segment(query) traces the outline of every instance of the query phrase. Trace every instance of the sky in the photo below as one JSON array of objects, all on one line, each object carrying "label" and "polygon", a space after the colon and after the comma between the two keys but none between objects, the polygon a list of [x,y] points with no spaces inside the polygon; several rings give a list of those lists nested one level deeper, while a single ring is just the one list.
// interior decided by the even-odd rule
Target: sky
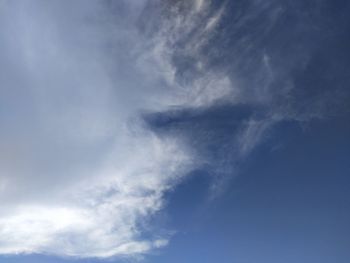
[{"label": "sky", "polygon": [[79,263],[124,262],[169,263],[173,262],[272,263],[348,263],[350,259],[350,88],[350,17],[350,2],[343,0],[230,0],[74,0],[0,0],[0,263]]}]

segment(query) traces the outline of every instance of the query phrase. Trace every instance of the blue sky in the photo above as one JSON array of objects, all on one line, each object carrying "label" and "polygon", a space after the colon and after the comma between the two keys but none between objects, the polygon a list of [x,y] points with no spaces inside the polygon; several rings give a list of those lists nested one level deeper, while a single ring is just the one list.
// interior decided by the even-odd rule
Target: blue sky
[{"label": "blue sky", "polygon": [[252,0],[216,1],[212,0],[170,1],[125,0],[111,1],[34,1],[0,1],[0,126],[0,262],[18,263],[27,262],[219,262],[256,263],[293,262],[344,263],[349,261],[350,226],[349,162],[350,150],[349,32],[350,21],[347,15],[350,7],[347,1],[263,1]]}]

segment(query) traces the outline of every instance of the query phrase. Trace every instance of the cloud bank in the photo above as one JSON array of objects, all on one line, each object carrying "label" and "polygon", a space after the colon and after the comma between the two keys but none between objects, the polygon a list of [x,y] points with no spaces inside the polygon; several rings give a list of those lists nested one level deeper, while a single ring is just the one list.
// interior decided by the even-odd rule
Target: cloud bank
[{"label": "cloud bank", "polygon": [[[44,253],[68,256],[88,257],[135,256],[167,244],[168,235],[150,233],[148,220],[163,207],[163,194],[174,187],[191,168],[196,161],[184,143],[175,136],[160,136],[148,129],[141,117],[141,112],[160,112],[174,106],[207,104],[221,96],[209,90],[199,97],[181,89],[173,75],[174,69],[165,49],[169,47],[168,41],[173,33],[164,28],[159,35],[148,35],[140,29],[140,20],[149,4],[145,1],[120,1],[113,3],[105,1],[30,1],[1,1],[1,111],[0,116],[1,128],[0,227],[0,254],[35,253]],[[208,80],[225,86],[227,80]],[[204,3],[196,2],[197,13]]]},{"label": "cloud bank", "polygon": [[3,1],[1,8],[1,69],[1,125],[1,165],[0,254],[25,253],[47,253],[61,255],[85,257],[108,257],[116,255],[137,255],[165,245],[167,236],[143,238],[142,229],[148,218],[162,207],[162,193],[174,186],[185,173],[192,161],[187,149],[175,138],[162,138],[143,128],[137,113],[142,110],[164,110],[163,100],[170,93],[161,86],[161,76],[154,78],[141,68],[137,68],[138,57],[144,52],[143,39],[137,29],[135,20],[144,4],[140,1],[120,1],[113,7],[99,1],[49,1]]},{"label": "cloud bank", "polygon": [[[298,56],[290,57],[290,53],[274,48],[274,42],[268,42],[282,20],[287,8],[275,1],[239,1],[218,3],[210,0],[172,1],[123,0],[119,1],[5,1],[0,4],[0,81],[0,124],[0,254],[41,253],[79,257],[138,256],[167,245],[170,235],[152,225],[152,218],[164,207],[164,194],[184,179],[192,169],[201,166],[212,169],[219,179],[213,184],[213,189],[221,188],[220,180],[233,172],[232,166],[250,153],[274,124],[283,119],[306,119],[319,114],[319,108],[301,112],[294,93],[296,89],[291,74],[294,69],[307,67],[308,50],[298,50]],[[291,35],[299,36],[299,27],[291,28]],[[253,34],[248,30],[253,24],[255,28]],[[308,43],[309,37],[300,39]]]}]

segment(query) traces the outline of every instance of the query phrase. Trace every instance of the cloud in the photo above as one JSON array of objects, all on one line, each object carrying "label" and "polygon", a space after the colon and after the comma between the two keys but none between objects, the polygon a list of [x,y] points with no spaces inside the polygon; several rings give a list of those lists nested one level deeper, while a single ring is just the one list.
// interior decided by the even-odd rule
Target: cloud
[{"label": "cloud", "polygon": [[193,163],[190,152],[184,144],[174,137],[161,138],[145,128],[138,114],[145,110],[162,110],[168,107],[161,102],[167,100],[169,91],[160,87],[163,75],[149,76],[149,70],[138,68],[138,57],[146,51],[142,43],[144,39],[134,23],[146,2],[140,1],[121,1],[111,6],[99,1],[77,1],[73,3],[58,1],[36,1],[29,3],[18,1],[6,1],[1,8],[1,29],[2,33],[1,64],[1,98],[2,106],[0,118],[3,127],[0,138],[1,150],[0,159],[1,165],[0,254],[25,253],[46,253],[59,255],[85,257],[135,256],[166,245],[168,236],[158,236],[144,237],[148,219],[162,208],[164,192],[173,188],[186,173]]},{"label": "cloud", "polygon": [[[174,188],[192,168],[204,161],[201,157],[196,157],[197,151],[184,141],[186,130],[179,135],[173,133],[159,134],[144,123],[143,113],[153,114],[166,113],[174,108],[195,111],[199,109],[206,109],[221,103],[239,103],[240,90],[226,72],[214,70],[201,51],[214,36],[216,27],[225,13],[225,5],[215,11],[210,10],[211,1],[195,1],[183,11],[173,7],[166,11],[168,18],[161,16],[163,23],[156,25],[151,19],[142,30],[140,24],[145,11],[149,15],[154,14],[157,21],[160,6],[152,9],[147,1],[120,1],[113,3],[97,1],[45,1],[38,0],[30,3],[19,1],[3,1],[1,8],[1,79],[0,100],[1,104],[0,119],[3,128],[0,133],[0,201],[0,254],[29,253],[43,253],[79,257],[137,256],[166,245],[170,236],[147,232],[150,218],[162,209],[164,201],[164,193]],[[244,151],[253,148],[258,138],[250,142],[251,136],[262,133],[263,125],[249,125],[246,134],[242,134]]]},{"label": "cloud", "polygon": [[[235,166],[257,146],[276,122],[290,118],[299,119],[298,106],[291,106],[296,88],[291,72],[297,68],[304,68],[308,61],[307,51],[293,52],[275,49],[276,25],[283,24],[283,8],[276,2],[251,1],[246,6],[237,1],[235,6],[226,2],[219,6],[208,0],[150,2],[146,0],[116,1],[51,1],[37,0],[32,2],[16,1],[2,1],[0,8],[0,78],[1,82],[0,99],[0,254],[42,253],[80,257],[138,256],[167,245],[170,236],[150,227],[150,220],[164,207],[164,194],[185,179],[191,169],[202,166],[219,178],[211,187],[220,192],[228,177],[235,173]],[[300,36],[296,26],[288,36]],[[248,30],[254,24],[254,32]],[[309,116],[306,110],[302,116]]]},{"label": "cloud", "polygon": [[[164,193],[175,187],[198,161],[181,136],[157,134],[144,124],[141,113],[165,112],[175,106],[179,108],[195,108],[208,107],[231,93],[231,82],[227,77],[201,68],[199,74],[186,83],[177,78],[178,68],[172,61],[178,50],[177,45],[182,38],[180,31],[185,30],[187,35],[194,29],[200,15],[219,20],[218,15],[213,18],[207,12],[208,1],[195,2],[189,12],[198,14],[192,19],[188,16],[184,22],[179,21],[178,13],[148,35],[140,29],[139,22],[148,5],[148,1],[122,1],[115,3],[96,1],[80,1],[70,2],[38,0],[30,3],[19,1],[3,1],[1,8],[1,83],[1,104],[0,121],[3,128],[0,133],[0,201],[0,254],[41,253],[79,257],[137,256],[166,245],[170,236],[147,232],[149,219],[163,208]],[[210,27],[203,25],[203,30],[197,36],[203,43],[214,26],[213,22]],[[196,51],[188,49],[187,55]]]}]

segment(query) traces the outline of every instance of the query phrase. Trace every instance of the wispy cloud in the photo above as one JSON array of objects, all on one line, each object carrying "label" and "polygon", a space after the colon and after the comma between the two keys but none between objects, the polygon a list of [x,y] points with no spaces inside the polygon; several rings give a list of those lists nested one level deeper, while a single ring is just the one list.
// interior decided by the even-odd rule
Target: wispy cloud
[{"label": "wispy cloud", "polygon": [[[274,123],[286,118],[297,118],[288,103],[294,86],[288,75],[291,70],[305,60],[304,54],[280,67],[267,48],[258,49],[257,45],[273,33],[273,27],[284,10],[272,2],[253,1],[246,12],[233,17],[228,29],[221,24],[227,15],[228,1],[218,7],[208,0],[150,2],[145,0],[117,1],[51,1],[37,0],[32,2],[18,1],[2,1],[0,7],[0,78],[1,82],[0,99],[0,254],[45,253],[69,256],[88,257],[136,256],[166,245],[170,236],[146,232],[149,219],[163,208],[164,194],[173,188],[198,164],[205,166],[212,162],[217,174],[234,173],[232,167],[254,149]],[[145,114],[164,115],[177,132],[158,133],[144,118]],[[258,20],[263,22],[257,26],[258,34],[241,33]],[[205,148],[220,149],[215,160]],[[230,132],[230,139],[220,133],[223,125]],[[240,107],[256,109],[246,115]],[[219,180],[212,185],[219,192],[221,185]],[[176,117],[187,115],[176,125]]]},{"label": "wispy cloud", "polygon": [[[206,58],[199,52],[210,40],[225,11],[224,6],[212,13],[209,1],[194,1],[183,11],[172,7],[167,18],[147,35],[138,25],[148,1],[120,1],[113,4],[97,1],[77,1],[73,2],[51,1],[35,1],[30,3],[19,1],[6,1],[1,7],[2,52],[1,95],[2,108],[0,118],[3,128],[1,132],[1,185],[0,254],[23,253],[41,253],[85,257],[136,256],[167,244],[167,236],[144,235],[146,221],[163,207],[163,194],[174,187],[198,161],[182,138],[173,134],[159,135],[144,125],[140,112],[166,112],[174,107],[178,109],[195,109],[206,108],[221,102],[239,103],[236,98],[240,91],[232,83],[232,79],[224,72],[212,70]],[[265,125],[254,125],[250,122],[242,137],[242,148],[244,152],[253,148]],[[176,64],[175,57],[190,59],[195,62],[190,68]],[[187,71],[189,75],[182,76],[181,70]]]},{"label": "wispy cloud", "polygon": [[162,90],[161,83],[165,74],[150,76],[148,70],[138,63],[146,50],[142,43],[144,39],[135,24],[145,2],[139,1],[121,1],[111,6],[99,1],[78,1],[74,3],[37,1],[31,2],[12,1],[3,3],[1,12],[2,50],[1,100],[3,104],[1,111],[1,189],[0,254],[23,253],[47,253],[83,257],[135,256],[167,244],[167,236],[143,237],[143,227],[150,216],[162,208],[164,192],[174,187],[189,168],[193,158],[180,140],[170,136],[161,138],[145,128],[138,114],[144,110],[161,110],[168,107],[161,102],[169,97],[169,91]]}]

